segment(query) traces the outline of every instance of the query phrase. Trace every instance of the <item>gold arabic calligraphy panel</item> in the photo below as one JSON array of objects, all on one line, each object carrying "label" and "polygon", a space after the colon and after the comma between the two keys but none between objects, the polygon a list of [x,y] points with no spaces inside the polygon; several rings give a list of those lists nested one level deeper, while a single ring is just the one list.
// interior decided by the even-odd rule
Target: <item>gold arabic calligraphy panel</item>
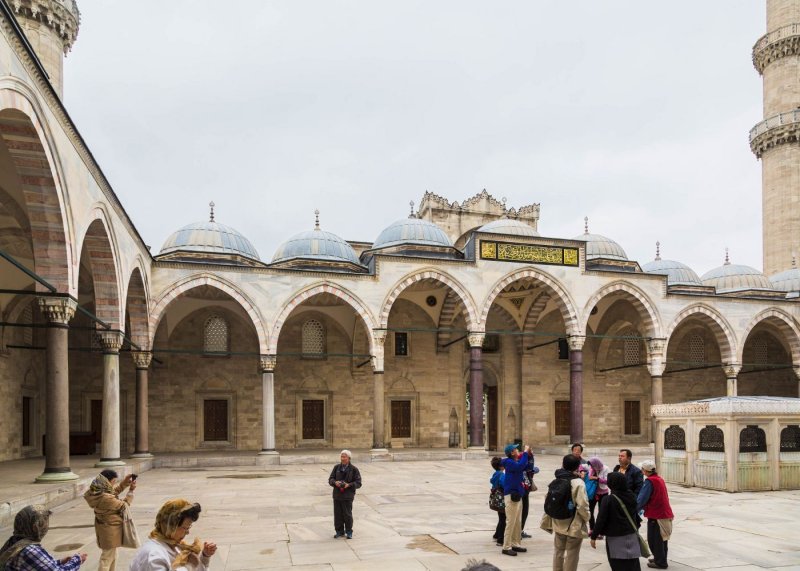
[{"label": "gold arabic calligraphy panel", "polygon": [[486,241],[481,241],[481,258],[502,261],[556,265],[564,265],[577,267],[579,263],[579,253],[577,248],[568,248],[548,246]]}]

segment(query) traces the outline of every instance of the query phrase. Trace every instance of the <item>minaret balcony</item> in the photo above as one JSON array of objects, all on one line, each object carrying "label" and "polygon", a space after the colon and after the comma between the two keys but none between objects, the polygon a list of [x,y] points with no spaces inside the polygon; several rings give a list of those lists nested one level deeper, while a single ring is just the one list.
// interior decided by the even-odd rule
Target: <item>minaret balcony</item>
[{"label": "minaret balcony", "polygon": [[755,44],[753,48],[752,55],[753,64],[757,71],[763,75],[764,68],[772,62],[781,58],[796,55],[800,55],[800,23],[795,23],[784,26],[770,32],[761,37]]},{"label": "minaret balcony", "polygon": [[797,143],[800,135],[800,109],[782,113],[768,118],[754,126],[750,132],[749,139],[752,152],[759,158],[767,151],[779,145]]}]

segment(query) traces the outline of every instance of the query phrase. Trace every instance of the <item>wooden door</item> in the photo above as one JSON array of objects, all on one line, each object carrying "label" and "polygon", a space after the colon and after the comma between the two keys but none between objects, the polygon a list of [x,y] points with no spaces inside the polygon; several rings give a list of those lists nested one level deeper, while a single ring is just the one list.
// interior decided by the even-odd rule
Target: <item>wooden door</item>
[{"label": "wooden door", "polygon": [[489,450],[496,450],[499,448],[498,437],[498,392],[496,386],[486,386],[487,401],[486,424],[487,445]]},{"label": "wooden door", "polygon": [[99,399],[92,399],[90,402],[90,429],[95,435],[95,443],[102,443],[102,427],[103,405],[103,401]]},{"label": "wooden door", "polygon": [[411,400],[393,400],[391,403],[391,438],[411,438]]},{"label": "wooden door", "polygon": [[204,400],[204,441],[228,441],[228,401],[225,399],[215,399],[211,400]]},{"label": "wooden door", "polygon": [[570,401],[555,401],[555,435],[570,435],[570,420],[571,416],[570,411]]},{"label": "wooden door", "polygon": [[305,440],[324,440],[325,436],[324,428],[325,424],[324,409],[324,400],[303,400],[302,411],[302,438]]},{"label": "wooden door", "polygon": [[624,434],[628,435],[641,434],[640,421],[640,401],[630,401],[626,400],[624,403]]}]

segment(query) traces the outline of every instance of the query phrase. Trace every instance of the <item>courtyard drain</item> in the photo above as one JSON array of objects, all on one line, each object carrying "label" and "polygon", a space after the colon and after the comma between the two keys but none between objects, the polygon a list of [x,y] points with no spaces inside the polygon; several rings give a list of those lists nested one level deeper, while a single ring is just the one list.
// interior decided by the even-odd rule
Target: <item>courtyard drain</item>
[{"label": "courtyard drain", "polygon": [[414,536],[406,546],[407,549],[418,549],[432,553],[455,554],[455,552],[434,538],[429,535],[422,535],[418,536]]},{"label": "courtyard drain", "polygon": [[80,543],[71,543],[69,544],[65,544],[57,545],[54,549],[54,551],[59,552],[76,551],[84,545]]},{"label": "courtyard drain", "polygon": [[50,526],[48,530],[63,529],[74,529],[93,528],[95,524],[88,523],[90,524],[65,525],[59,526]]},{"label": "courtyard drain", "polygon": [[248,474],[233,474],[219,475],[207,476],[208,479],[253,479],[268,478],[279,477],[283,474],[263,473],[250,473]]}]

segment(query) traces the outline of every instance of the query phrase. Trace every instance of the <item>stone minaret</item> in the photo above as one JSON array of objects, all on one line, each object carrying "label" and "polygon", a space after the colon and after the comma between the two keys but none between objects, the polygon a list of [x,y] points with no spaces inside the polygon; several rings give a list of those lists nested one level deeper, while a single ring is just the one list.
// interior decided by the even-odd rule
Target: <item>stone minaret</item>
[{"label": "stone minaret", "polygon": [[800,146],[798,136],[800,132],[800,0],[767,0],[767,34],[758,40],[753,49],[753,63],[763,78],[763,98],[764,120],[752,129],[750,135],[751,149],[762,161],[763,270],[769,276],[792,267],[792,253],[800,248]]},{"label": "stone minaret", "polygon": [[33,49],[50,77],[50,81],[61,99],[63,99],[63,59],[75,41],[80,23],[80,15],[75,0],[10,0],[9,3],[15,13],[17,19]]}]

